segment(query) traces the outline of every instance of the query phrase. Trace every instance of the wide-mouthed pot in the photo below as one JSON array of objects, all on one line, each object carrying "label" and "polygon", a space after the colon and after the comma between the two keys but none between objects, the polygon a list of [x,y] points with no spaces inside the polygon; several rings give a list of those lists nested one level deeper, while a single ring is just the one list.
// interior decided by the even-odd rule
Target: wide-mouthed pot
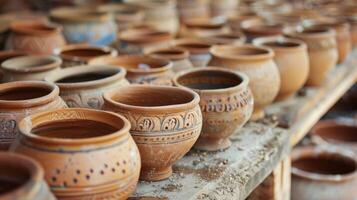
[{"label": "wide-mouthed pot", "polygon": [[103,92],[109,91],[129,84],[130,83],[125,79],[126,71],[124,68],[104,65],[83,65],[81,66],[76,66],[60,70],[59,72],[53,73],[48,75],[45,79],[46,81],[54,83],[60,88],[60,95],[69,107],[79,107],[86,108],[101,109],[103,104],[103,100],[102,96]]},{"label": "wide-mouthed pot", "polygon": [[207,64],[210,66],[219,66],[236,71],[245,73],[250,78],[249,86],[253,94],[254,100],[254,111],[251,119],[254,120],[264,117],[264,108],[272,103],[279,91],[281,82],[278,68],[273,60],[274,54],[272,49],[264,47],[258,47],[250,45],[243,45],[239,46],[231,45],[218,45],[212,47],[210,51],[212,55],[212,60]]},{"label": "wide-mouthed pot", "polygon": [[88,61],[91,59],[102,56],[117,56],[118,52],[113,48],[105,46],[84,45],[82,44],[73,44],[75,45],[70,45],[64,46],[60,48],[56,48],[53,53],[61,58],[63,62],[61,67],[69,67],[79,65],[88,64]]},{"label": "wide-mouthed pot", "polygon": [[225,25],[225,20],[221,20],[221,18],[205,18],[203,19],[196,19],[186,20],[183,24],[181,28],[179,36],[182,38],[198,38],[207,37],[213,35],[225,33],[228,33],[228,29]]},{"label": "wide-mouthed pot", "polygon": [[202,113],[203,121],[202,131],[198,140],[194,146],[197,149],[211,151],[221,150],[230,147],[231,143],[229,138],[232,134],[237,132],[249,119],[253,111],[253,96],[248,86],[249,82],[249,78],[245,74],[214,67],[208,67],[206,68],[199,68],[183,72],[175,76],[173,80],[176,86],[188,88],[198,93],[200,97],[200,105]]},{"label": "wide-mouthed pot", "polygon": [[95,65],[111,65],[125,68],[127,72],[126,77],[130,83],[143,84],[168,85],[173,85],[171,80],[173,75],[172,66],[172,62],[165,59],[151,58],[147,56],[141,55],[126,55],[122,56],[112,57],[105,56],[107,57],[100,57],[93,59],[88,63]]},{"label": "wide-mouthed pot", "polygon": [[196,67],[203,67],[207,65],[211,58],[211,54],[210,54],[209,50],[213,43],[207,41],[202,39],[179,39],[174,41],[173,41],[172,45],[186,50],[190,53],[189,59],[195,68]]},{"label": "wide-mouthed pot", "polygon": [[263,37],[261,38],[257,38],[253,40],[253,44],[267,47],[273,49],[274,53],[274,61],[278,67],[280,74],[281,84],[279,92],[276,100],[282,100],[286,99],[295,94],[298,90],[302,88],[306,82],[309,74],[309,59],[306,45],[303,41],[299,40],[282,37]]},{"label": "wide-mouthed pot", "polygon": [[292,161],[292,200],[308,199],[311,200],[334,200],[339,199],[350,200],[354,200],[357,195],[356,187],[357,183],[357,161],[355,156],[352,152],[337,148],[329,147],[330,148],[313,147],[309,146],[295,149],[292,153],[291,157]]},{"label": "wide-mouthed pot", "polygon": [[17,82],[12,82],[8,83],[0,84],[0,150],[7,150],[10,145],[17,136],[19,132],[18,123],[25,117],[31,114],[37,113],[50,110],[61,108],[65,108],[67,106],[64,102],[59,96],[59,90],[57,86],[53,84],[40,81],[19,81]]},{"label": "wide-mouthed pot", "polygon": [[23,200],[27,199],[46,200],[55,200],[55,198],[44,179],[44,172],[42,168],[39,163],[32,159],[28,157],[19,154],[0,152],[0,173],[1,187],[0,198],[4,200],[10,200],[14,199]]},{"label": "wide-mouthed pot", "polygon": [[308,79],[306,84],[309,86],[321,86],[325,82],[330,71],[336,64],[338,60],[338,54],[335,37],[335,33],[332,29],[323,27],[311,27],[298,30],[290,30],[286,32],[286,36],[294,38],[299,39],[305,42],[308,48],[309,62],[310,69]]},{"label": "wide-mouthed pot", "polygon": [[129,133],[130,127],[129,121],[123,117],[114,113],[96,110],[79,108],[72,108],[68,109],[62,109],[35,114],[28,117],[21,121],[20,126],[21,133],[15,142],[11,147],[11,151],[31,157],[39,162],[43,167],[45,171],[45,179],[52,191],[58,199],[127,199],[135,189],[139,177],[140,169],[140,157],[138,149]]},{"label": "wide-mouthed pot", "polygon": [[212,35],[204,38],[205,39],[208,41],[212,42],[212,44],[218,45],[222,44],[226,44],[241,45],[245,43],[246,39],[245,35],[239,32],[235,32],[237,33],[224,33]]},{"label": "wide-mouthed pot", "polygon": [[195,143],[200,134],[202,126],[202,117],[199,105],[200,98],[197,93],[183,88],[164,86],[142,85],[130,85],[115,91],[105,93],[104,96],[105,103],[103,109],[124,115],[130,122],[132,126],[130,132],[138,146],[142,160],[142,165],[140,179],[150,181],[158,181],[169,177],[172,173],[172,165],[186,154]]}]

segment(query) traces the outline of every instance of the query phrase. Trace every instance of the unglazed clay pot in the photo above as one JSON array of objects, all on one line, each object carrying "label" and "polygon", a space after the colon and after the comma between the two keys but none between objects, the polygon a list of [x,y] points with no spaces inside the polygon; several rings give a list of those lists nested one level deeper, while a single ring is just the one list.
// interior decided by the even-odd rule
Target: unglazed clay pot
[{"label": "unglazed clay pot", "polygon": [[200,133],[202,126],[202,117],[199,105],[200,98],[197,94],[189,90],[176,87],[146,85],[133,85],[124,87],[118,90],[106,93],[104,95],[105,102],[104,109],[124,115],[130,122],[132,126],[130,132],[138,146],[142,160],[142,166],[140,175],[140,179],[150,181],[158,181],[169,177],[172,173],[172,165],[187,153],[196,141]]},{"label": "unglazed clay pot", "polygon": [[62,28],[56,25],[38,21],[19,21],[17,22],[13,22],[10,27],[11,33],[7,41],[7,49],[17,50],[33,54],[52,54],[53,49],[63,46],[66,44],[65,40],[62,34]]},{"label": "unglazed clay pot", "polygon": [[12,58],[9,59],[4,62],[2,62],[0,68],[3,73],[3,77],[2,82],[7,82],[25,80],[43,80],[46,76],[52,72],[56,72],[59,71],[62,62],[61,59],[54,56],[46,55],[40,56],[24,56]]},{"label": "unglazed clay pot", "polygon": [[311,147],[302,147],[304,148],[295,149],[292,153],[291,157],[292,161],[292,200],[300,200],[304,199],[313,200],[334,200],[338,199],[349,200],[354,200],[357,196],[356,186],[357,184],[357,163],[356,158],[352,152],[330,147],[331,148]]},{"label": "unglazed clay pot", "polygon": [[242,23],[242,31],[247,38],[248,43],[249,42],[252,42],[255,38],[271,36],[282,36],[283,34],[283,30],[284,26],[281,24],[269,24],[260,20],[248,20]]},{"label": "unglazed clay pot", "polygon": [[153,58],[166,59],[171,61],[172,63],[172,68],[173,72],[178,72],[193,68],[193,66],[189,59],[189,53],[188,51],[181,48],[175,47],[170,47],[168,48],[164,48],[155,50],[148,53],[148,56]]},{"label": "unglazed clay pot", "polygon": [[198,140],[194,146],[197,149],[211,151],[221,150],[228,148],[231,144],[229,137],[230,136],[241,128],[249,119],[253,111],[253,96],[248,86],[249,78],[244,74],[214,67],[207,67],[186,71],[175,76],[173,80],[175,85],[191,89],[198,93],[200,97],[200,104],[203,120],[203,124],[202,131]]},{"label": "unglazed clay pot", "polygon": [[44,179],[44,172],[41,166],[34,160],[28,157],[19,154],[0,152],[0,178],[1,182],[0,199],[5,200],[55,200],[54,195],[50,191],[48,186]]},{"label": "unglazed clay pot", "polygon": [[274,61],[277,65],[280,73],[281,85],[278,95],[276,100],[282,100],[286,99],[295,94],[298,90],[302,88],[306,82],[309,74],[309,59],[306,44],[300,40],[286,38],[284,37],[262,37],[253,40],[253,44],[267,47],[273,49],[275,55],[274,57]]},{"label": "unglazed clay pot", "polygon": [[11,151],[29,156],[38,161],[43,167],[45,171],[45,179],[52,191],[58,199],[72,200],[76,199],[118,199],[122,200],[127,199],[135,189],[139,176],[141,163],[138,149],[129,133],[130,127],[129,121],[123,117],[114,113],[89,109],[77,108],[62,109],[35,114],[28,117],[21,121],[20,126],[21,133],[16,141],[11,147]]},{"label": "unglazed clay pot", "polygon": [[72,45],[68,45],[61,48],[58,48],[54,50],[54,54],[58,56],[62,59],[63,63],[62,62],[62,67],[67,67],[79,65],[88,64],[88,60],[101,56],[116,56],[118,53],[115,49],[110,47],[104,46],[99,46],[87,45],[79,44],[76,44]]},{"label": "unglazed clay pot", "polygon": [[126,72],[125,68],[102,65],[83,65],[81,66],[76,66],[60,70],[59,72],[53,73],[48,75],[45,79],[46,81],[54,83],[60,88],[60,95],[69,107],[79,107],[86,108],[101,109],[103,102],[102,96],[103,92],[112,90],[129,84],[125,78]]},{"label": "unglazed clay pot", "polygon": [[204,19],[194,19],[186,21],[184,23],[181,27],[180,34],[179,36],[183,38],[199,38],[206,37],[218,34],[227,33],[228,33],[228,29],[225,25],[225,20],[221,20],[220,18],[208,18]]},{"label": "unglazed clay pot", "polygon": [[261,19],[255,12],[251,11],[246,11],[242,12],[238,11],[240,12],[230,14],[228,17],[228,24],[230,28],[233,32],[240,32],[242,29],[242,23],[247,20],[261,20]]},{"label": "unglazed clay pot", "polygon": [[[25,52],[9,50],[5,50],[7,51],[0,51],[0,64],[6,60],[11,58],[23,56],[28,55]],[[0,84],[2,79],[3,74],[1,70],[1,66],[0,69]]]},{"label": "unglazed clay pot", "polygon": [[221,0],[217,1],[210,1],[210,12],[212,16],[225,16],[234,11],[238,6],[238,4],[239,2],[235,0]]},{"label": "unglazed clay pot", "polygon": [[254,97],[254,111],[251,119],[256,120],[264,116],[264,108],[273,102],[279,91],[281,81],[279,71],[274,61],[273,62],[274,53],[272,49],[263,47],[257,47],[250,45],[234,46],[236,45],[218,45],[212,47],[210,51],[212,55],[212,58],[208,65],[211,66],[220,66],[247,74],[250,80],[249,85]]},{"label": "unglazed clay pot", "polygon": [[235,32],[237,33],[227,33],[217,34],[203,38],[205,39],[216,45],[222,44],[226,44],[241,45],[245,43],[246,39],[245,35],[241,34],[243,33]]},{"label": "unglazed clay pot", "polygon": [[0,84],[0,150],[7,150],[10,145],[17,136],[19,132],[18,127],[18,123],[25,117],[31,114],[60,108],[65,108],[66,106],[62,99],[59,96],[59,91],[58,87],[53,84],[48,83],[40,81],[18,81],[20,82],[15,82]]},{"label": "unglazed clay pot", "polygon": [[195,68],[196,67],[203,67],[207,65],[211,58],[211,54],[210,54],[209,50],[213,43],[204,40],[196,39],[180,39],[173,41],[173,46],[182,48],[186,50],[190,53],[189,59]]},{"label": "unglazed clay pot", "polygon": [[330,70],[336,65],[338,58],[338,54],[336,45],[335,34],[333,30],[328,28],[318,27],[313,27],[300,30],[286,32],[289,37],[296,38],[302,40],[307,44],[309,57],[309,62],[310,70],[308,79],[306,84],[309,86],[321,86],[325,81],[327,77]]},{"label": "unglazed clay pot", "polygon": [[177,1],[177,7],[180,17],[180,21],[184,22],[188,20],[201,18],[205,18],[209,17],[209,0],[179,0],[181,1]]},{"label": "unglazed clay pot", "polygon": [[139,55],[125,55],[127,56],[107,57],[99,57],[90,61],[90,64],[97,65],[111,65],[126,68],[127,72],[126,78],[128,79],[130,83],[144,84],[167,85],[173,85],[171,80],[173,75],[172,67],[172,63],[168,60],[155,58],[151,58],[147,56]]}]

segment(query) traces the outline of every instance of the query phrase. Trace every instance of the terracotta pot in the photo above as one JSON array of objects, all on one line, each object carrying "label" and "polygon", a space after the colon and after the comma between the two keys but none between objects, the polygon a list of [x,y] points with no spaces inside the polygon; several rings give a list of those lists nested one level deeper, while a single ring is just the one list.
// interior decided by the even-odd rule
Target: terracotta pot
[{"label": "terracotta pot", "polygon": [[40,81],[18,81],[20,82],[15,82],[0,84],[0,150],[7,150],[10,145],[17,136],[19,132],[18,127],[18,123],[25,117],[31,114],[55,109],[67,107],[63,101],[59,96],[59,91],[58,87],[53,84],[48,83]]},{"label": "terracotta pot", "polygon": [[2,82],[7,82],[23,80],[43,80],[46,76],[52,72],[56,72],[59,71],[62,61],[58,58],[54,56],[44,55],[39,55],[37,56],[24,56],[12,58],[5,61],[1,63],[1,70],[4,74]]},{"label": "terracotta pot", "polygon": [[280,86],[280,77],[278,68],[273,60],[274,54],[273,50],[269,48],[257,47],[250,45],[235,46],[233,45],[219,45],[217,46],[213,46],[210,51],[212,55],[212,60],[207,64],[210,66],[220,66],[247,74],[250,80],[249,86],[252,91],[254,98],[254,111],[251,119],[256,120],[264,116],[264,108],[273,102],[278,93]]},{"label": "terracotta pot", "polygon": [[307,44],[309,57],[309,62],[310,70],[308,79],[306,85],[311,86],[319,86],[323,85],[327,77],[330,70],[336,65],[338,58],[338,54],[337,50],[335,37],[335,33],[332,29],[320,27],[313,27],[309,28],[306,28],[299,30],[287,32],[287,36],[298,39],[302,40]]},{"label": "terracotta pot", "polygon": [[89,64],[100,64],[111,65],[126,68],[127,72],[126,78],[128,79],[130,83],[144,84],[167,85],[172,85],[171,79],[173,75],[172,67],[172,63],[168,60],[161,59],[155,58],[151,58],[147,56],[139,55],[126,55],[128,56],[106,57],[101,57],[91,60]]},{"label": "terracotta pot", "polygon": [[172,63],[172,68],[173,72],[178,72],[193,68],[193,66],[189,59],[189,52],[186,50],[176,47],[171,47],[169,48],[165,48],[152,51],[148,53],[148,56],[152,58],[163,59],[170,60]]},{"label": "terracotta pot", "polygon": [[60,57],[62,57],[61,58],[63,62],[62,66],[65,67],[69,67],[79,65],[88,64],[88,60],[101,56],[115,56],[119,53],[114,49],[106,46],[100,46],[86,45],[76,44],[74,45],[68,45],[61,48],[58,48],[54,50],[54,54]]},{"label": "terracotta pot", "polygon": [[[1,64],[1,63],[8,59],[18,57],[28,55],[24,52],[8,50],[6,51],[0,51],[0,66]],[[1,66],[0,69],[0,83],[3,77],[3,72],[1,70]]]},{"label": "terracotta pot", "polygon": [[209,9],[209,4],[208,0],[179,0],[181,1],[177,1],[177,5],[179,14],[180,16],[180,21],[184,22],[188,20],[194,19],[205,18],[209,17],[210,7]]},{"label": "terracotta pot", "polygon": [[125,79],[126,71],[123,67],[117,67],[102,65],[83,65],[64,69],[59,72],[48,75],[45,79],[46,81],[54,83],[60,88],[60,95],[69,107],[77,107],[86,108],[101,109],[103,102],[102,96],[103,92],[112,90],[129,84],[127,80]]},{"label": "terracotta pot", "polygon": [[129,120],[132,125],[130,132],[138,146],[142,160],[142,166],[140,179],[150,181],[158,181],[169,177],[172,173],[172,165],[189,151],[197,139],[200,133],[202,125],[202,117],[199,105],[199,96],[195,93],[189,90],[175,87],[145,85],[137,85],[135,86],[127,86],[115,91],[109,92],[104,94],[105,104],[103,109],[122,114]]},{"label": "terracotta pot", "polygon": [[233,32],[240,32],[241,30],[242,23],[247,20],[261,20],[261,19],[255,12],[251,11],[242,11],[244,12],[238,11],[240,12],[232,13],[232,14],[228,16],[228,24],[230,28]]},{"label": "terracotta pot", "polygon": [[247,38],[248,43],[249,42],[252,42],[255,38],[271,36],[282,36],[283,34],[283,30],[284,26],[281,24],[271,24],[264,22],[260,20],[248,20],[242,23],[242,31]]},{"label": "terracotta pot", "polygon": [[18,154],[0,152],[0,171],[1,189],[0,198],[4,200],[21,199],[51,200],[55,200],[55,198],[52,193],[51,193],[47,184],[44,180],[44,172],[41,166],[34,160],[28,157],[23,156]]},{"label": "terracotta pot", "polygon": [[236,7],[238,7],[238,4],[239,2],[235,0],[221,0],[217,1],[211,0],[210,3],[210,7],[211,15],[214,16],[225,16],[229,15],[229,13],[233,12]]},{"label": "terracotta pot", "polygon": [[273,49],[275,55],[274,57],[274,61],[277,65],[280,73],[281,84],[279,92],[276,100],[284,100],[290,97],[295,94],[298,90],[302,88],[306,82],[309,74],[309,59],[306,44],[300,40],[286,38],[284,37],[261,37],[253,40],[253,44],[267,47]]},{"label": "terracotta pot", "polygon": [[173,46],[181,48],[187,50],[190,54],[189,59],[195,68],[196,67],[205,67],[211,58],[211,54],[209,52],[210,47],[213,45],[212,43],[204,40],[196,39],[179,39],[172,42]]},{"label": "terracotta pot", "polygon": [[308,20],[322,18],[322,17],[317,10],[300,8],[296,8],[298,9],[294,9],[290,12],[286,13],[272,13],[272,15],[268,18],[271,22],[281,24],[294,26],[299,25],[301,21],[306,20]]},{"label": "terracotta pot", "polygon": [[205,39],[210,42],[217,45],[222,44],[226,44],[241,45],[245,43],[246,39],[245,35],[241,33],[237,32],[235,33],[228,33],[218,34],[206,37]]},{"label": "terracotta pot", "polygon": [[184,72],[175,76],[173,80],[175,85],[191,89],[198,93],[200,97],[200,106],[202,111],[203,123],[202,131],[198,140],[194,146],[197,149],[211,151],[215,151],[225,149],[231,146],[229,138],[232,134],[239,130],[249,119],[253,111],[253,95],[248,87],[249,79],[245,74],[231,71],[214,67],[209,67],[207,68],[200,68]]},{"label": "terracotta pot", "polygon": [[347,152],[342,149],[325,148],[315,147],[305,147],[303,148],[295,149],[291,155],[292,161],[292,191],[291,195],[293,200],[307,199],[312,200],[334,200],[338,199],[353,200],[357,195],[356,187],[357,183],[357,162],[352,152]]},{"label": "terracotta pot", "polygon": [[130,127],[129,121],[123,117],[114,113],[88,109],[76,108],[70,109],[62,109],[35,114],[28,117],[21,121],[20,126],[21,133],[16,141],[11,148],[12,151],[29,156],[41,163],[45,171],[45,180],[50,186],[52,191],[58,199],[127,199],[135,189],[139,177],[140,167],[140,157],[138,149],[129,133]]},{"label": "terracotta pot", "polygon": [[52,54],[53,49],[63,46],[66,44],[65,40],[62,34],[62,28],[53,24],[43,22],[35,21],[19,21],[11,23],[10,27],[11,33],[7,41],[6,48],[15,50],[22,51],[33,54]]},{"label": "terracotta pot", "polygon": [[195,19],[187,20],[182,24],[179,36],[185,38],[200,38],[215,35],[217,34],[228,33],[228,29],[225,25],[225,20],[221,18],[208,18],[204,19]]}]

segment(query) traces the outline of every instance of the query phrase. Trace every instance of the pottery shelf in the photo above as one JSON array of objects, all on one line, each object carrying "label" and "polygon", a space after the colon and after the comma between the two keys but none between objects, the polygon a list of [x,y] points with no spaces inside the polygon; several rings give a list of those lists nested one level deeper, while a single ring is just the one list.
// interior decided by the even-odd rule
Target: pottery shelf
[{"label": "pottery shelf", "polygon": [[[174,175],[167,180],[156,182],[139,182],[136,192],[131,199],[161,199],[180,200],[245,199],[251,194],[249,199],[289,199],[290,182],[290,164],[289,155],[290,149],[300,141],[308,132],[311,128],[355,82],[357,75],[357,49],[355,49],[344,63],[334,68],[325,84],[318,88],[306,88],[293,98],[280,103],[276,103],[267,109],[268,117],[258,122],[250,122],[236,135],[232,136],[232,145],[228,150],[212,153],[200,152],[193,150],[189,153],[174,166]],[[268,190],[274,193],[264,197],[260,193]]]}]

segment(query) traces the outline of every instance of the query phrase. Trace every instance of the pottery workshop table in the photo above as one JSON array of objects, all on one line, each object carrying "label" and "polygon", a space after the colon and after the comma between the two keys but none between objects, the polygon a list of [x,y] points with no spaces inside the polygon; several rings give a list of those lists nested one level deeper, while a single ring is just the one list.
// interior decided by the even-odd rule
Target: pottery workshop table
[{"label": "pottery workshop table", "polygon": [[[344,64],[336,67],[330,74],[328,81],[321,88],[306,88],[295,97],[283,102],[275,104],[267,109],[268,117],[258,122],[250,122],[232,138],[232,146],[228,150],[213,153],[199,152],[193,150],[175,165],[173,176],[166,180],[158,182],[140,182],[137,190],[132,199],[159,199],[182,200],[200,199],[204,200],[215,199],[263,199],[289,199],[290,181],[290,167],[289,152],[292,146],[296,144],[307,134],[309,130],[354,83],[357,76],[357,51],[355,50]],[[285,183],[276,183],[277,180]],[[281,170],[285,171],[282,176]]]}]

